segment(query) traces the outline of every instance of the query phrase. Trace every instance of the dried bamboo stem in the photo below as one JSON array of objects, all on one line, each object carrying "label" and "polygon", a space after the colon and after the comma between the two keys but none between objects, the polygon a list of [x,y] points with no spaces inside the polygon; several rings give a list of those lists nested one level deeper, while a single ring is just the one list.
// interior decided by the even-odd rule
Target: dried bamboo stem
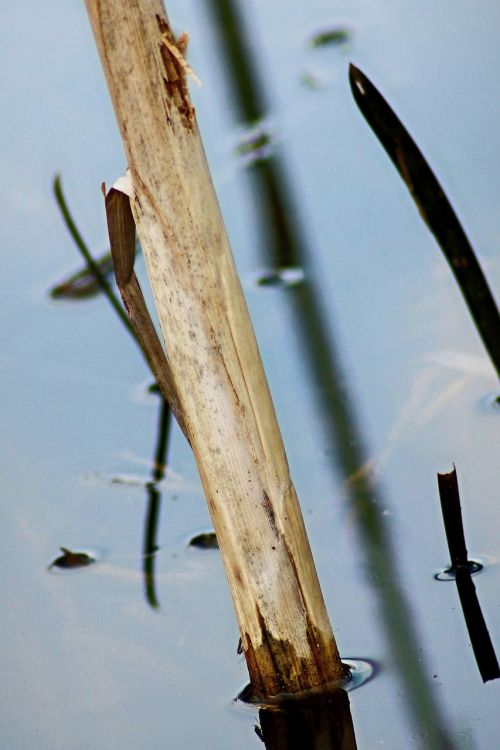
[{"label": "dried bamboo stem", "polygon": [[175,40],[161,0],[86,0],[87,6],[124,144],[134,192],[131,204],[146,261],[174,383],[216,531],[238,619],[251,680],[260,695],[302,691],[346,676],[328,619],[261,361],[208,169],[186,83],[186,65],[183,58],[184,39]]}]

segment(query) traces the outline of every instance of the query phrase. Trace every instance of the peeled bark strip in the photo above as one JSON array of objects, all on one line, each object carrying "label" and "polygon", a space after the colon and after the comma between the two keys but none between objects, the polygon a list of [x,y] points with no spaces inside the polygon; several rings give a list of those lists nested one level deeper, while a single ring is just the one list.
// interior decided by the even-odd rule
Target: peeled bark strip
[{"label": "peeled bark strip", "polygon": [[131,203],[146,261],[175,388],[216,531],[238,619],[252,684],[261,695],[304,690],[345,677],[325,608],[260,357],[207,166],[186,81],[187,66],[184,60],[185,36],[176,41],[160,0],[86,0],[122,137],[135,194]]}]

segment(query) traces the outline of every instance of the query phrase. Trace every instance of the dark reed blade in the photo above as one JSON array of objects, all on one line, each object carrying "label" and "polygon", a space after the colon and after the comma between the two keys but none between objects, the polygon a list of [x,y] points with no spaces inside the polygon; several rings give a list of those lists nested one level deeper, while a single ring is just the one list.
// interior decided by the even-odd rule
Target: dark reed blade
[{"label": "dark reed blade", "polygon": [[128,196],[118,190],[111,188],[105,198],[105,204],[107,221],[114,271],[117,284],[120,289],[130,281],[134,271],[135,257],[135,224]]},{"label": "dark reed blade", "polygon": [[163,395],[167,401],[177,421],[188,441],[189,439],[171,368],[146,305],[138,280],[133,270],[135,258],[135,225],[128,195],[111,187],[105,198],[106,212],[110,244],[117,284],[125,306],[132,329]]},{"label": "dark reed blade", "polygon": [[468,559],[463,526],[457,477],[455,467],[450,473],[442,474],[437,473],[440,499],[447,541],[450,554],[452,568],[465,567],[468,563]]},{"label": "dark reed blade", "polygon": [[424,220],[435,237],[443,252],[458,283],[485,347],[499,376],[500,372],[500,313],[472,247],[444,191],[421,152],[400,120],[369,79],[356,66],[350,65],[349,76],[353,96],[361,112],[388,154],[408,188]]}]

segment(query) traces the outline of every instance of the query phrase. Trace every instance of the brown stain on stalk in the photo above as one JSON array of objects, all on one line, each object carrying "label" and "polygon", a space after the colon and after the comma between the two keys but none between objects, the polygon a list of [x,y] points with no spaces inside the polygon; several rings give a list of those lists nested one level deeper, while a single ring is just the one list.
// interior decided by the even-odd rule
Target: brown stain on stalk
[{"label": "brown stain on stalk", "polygon": [[[300,591],[300,596],[303,603],[306,619],[306,636],[319,674],[321,674],[326,670],[331,673],[332,668],[337,675],[334,679],[338,679],[347,676],[348,668],[342,662],[339,655],[333,640],[327,641],[311,621],[301,581],[300,572],[298,569],[292,552],[287,544],[286,546],[290,563],[293,569],[295,578]],[[324,680],[332,679],[331,677],[324,677]],[[326,659],[324,655],[328,655]]]},{"label": "brown stain on stalk", "polygon": [[[253,688],[262,697],[284,693],[293,693],[329,685],[335,680],[340,680],[348,676],[348,668],[342,663],[333,638],[326,637],[313,623],[309,615],[298,569],[291,548],[285,543],[289,562],[293,570],[303,608],[306,628],[306,636],[310,652],[308,657],[299,656],[292,643],[288,640],[276,638],[271,632],[257,603],[256,613],[262,640],[258,646],[254,646],[247,631],[243,639],[246,660]],[[274,513],[269,497],[264,489],[262,504],[274,533],[279,536]]]},{"label": "brown stain on stalk", "polygon": [[331,649],[317,628],[307,620],[310,645],[314,644],[314,652],[317,658],[312,665],[310,658],[299,656],[294,647],[288,640],[275,638],[269,631],[263,616],[257,604],[256,613],[263,639],[259,646],[254,647],[247,631],[243,640],[246,660],[253,689],[262,698],[285,693],[294,693],[311,689],[331,686],[332,681],[346,675],[348,670],[341,665],[341,673],[337,675],[332,673],[330,659],[321,658],[326,653],[330,653]]},{"label": "brown stain on stalk", "polygon": [[265,490],[263,490],[263,496],[262,505],[272,530],[277,539],[278,537],[279,539],[280,533],[277,527],[275,513],[269,496]]},{"label": "brown stain on stalk", "polygon": [[[164,65],[166,76],[163,78],[169,101],[177,108],[183,125],[189,130],[193,129],[195,117],[195,110],[190,101],[186,73],[187,66],[183,57],[187,43],[187,35],[181,35],[177,40],[166,20],[157,15],[156,18],[161,35],[160,52]],[[167,115],[169,124],[172,124],[171,118]]]}]

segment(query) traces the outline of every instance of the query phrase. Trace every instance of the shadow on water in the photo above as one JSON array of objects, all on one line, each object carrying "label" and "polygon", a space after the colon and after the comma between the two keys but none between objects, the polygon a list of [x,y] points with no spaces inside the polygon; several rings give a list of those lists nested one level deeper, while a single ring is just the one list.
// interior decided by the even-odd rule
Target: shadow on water
[{"label": "shadow on water", "polygon": [[[304,360],[308,363],[315,388],[318,414],[344,480],[345,492],[359,533],[371,584],[377,595],[380,616],[406,698],[408,713],[428,748],[453,748],[445,720],[436,701],[432,697],[421,663],[421,653],[410,607],[393,572],[397,568],[389,527],[380,510],[384,507],[381,488],[374,483],[367,462],[367,455],[354,410],[347,380],[341,368],[329,321],[311,281],[302,282],[286,291],[295,321],[293,328],[303,350]],[[250,173],[259,198],[265,205],[265,210],[259,213],[268,262],[278,269],[289,264],[300,267],[305,266],[309,259],[303,232],[293,208],[292,193],[281,162],[275,152],[264,158],[260,158],[250,165]],[[264,96],[247,43],[247,35],[236,3],[231,0],[206,0],[213,15],[240,120],[249,125],[265,116]],[[283,743],[265,747],[298,747],[298,745]]]}]

